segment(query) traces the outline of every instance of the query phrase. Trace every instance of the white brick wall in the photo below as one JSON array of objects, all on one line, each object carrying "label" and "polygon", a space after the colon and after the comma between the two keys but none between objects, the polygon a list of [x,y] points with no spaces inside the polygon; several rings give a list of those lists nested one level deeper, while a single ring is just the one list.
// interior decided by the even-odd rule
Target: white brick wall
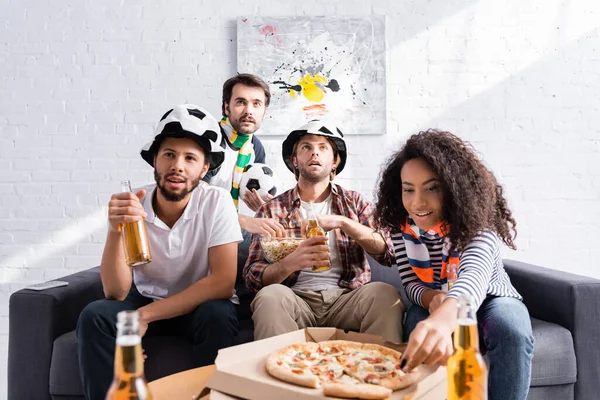
[{"label": "white brick wall", "polygon": [[[412,132],[429,127],[445,128],[472,141],[503,184],[518,222],[518,252],[507,251],[506,256],[600,278],[594,263],[600,253],[600,12],[600,3],[585,0],[473,1],[464,0],[410,1],[305,1],[281,0],[276,7],[272,1],[245,0],[159,1],[64,1],[3,1],[0,19],[0,269],[5,283],[0,288],[0,344],[6,348],[8,295],[25,283],[56,278],[98,264],[105,233],[104,205],[122,178],[141,184],[151,180],[153,174],[137,154],[141,145],[150,139],[155,122],[169,107],[182,102],[199,103],[219,116],[221,83],[235,72],[236,33],[235,18],[242,15],[365,15],[374,13],[387,15],[388,79],[388,131],[385,136],[350,138],[350,162],[338,182],[347,187],[371,193],[383,159]],[[294,184],[279,155],[281,136],[264,139],[271,163],[280,170],[281,187]]]}]

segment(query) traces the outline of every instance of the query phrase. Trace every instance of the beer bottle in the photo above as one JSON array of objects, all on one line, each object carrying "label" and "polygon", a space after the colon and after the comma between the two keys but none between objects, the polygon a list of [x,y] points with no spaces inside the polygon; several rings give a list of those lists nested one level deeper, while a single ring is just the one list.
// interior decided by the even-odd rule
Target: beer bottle
[{"label": "beer bottle", "polygon": [[[325,231],[320,227],[313,203],[311,202],[308,207],[307,214],[308,214],[306,230],[306,238],[309,238],[317,236],[326,236]],[[331,262],[326,265],[314,266],[311,267],[313,272],[323,272],[331,269]],[[325,260],[328,258],[324,258],[321,260]]]},{"label": "beer bottle", "polygon": [[447,367],[448,383],[448,400],[487,400],[487,387],[488,373],[486,365],[480,352],[479,353],[478,330],[474,300],[472,296],[463,294],[459,296],[458,305],[458,325],[454,333],[454,343],[455,351],[448,361]]},{"label": "beer bottle", "polygon": [[141,338],[139,334],[139,315],[137,311],[122,311],[117,314],[117,332],[115,358],[115,369],[113,382],[106,395],[106,400],[151,400],[152,398],[147,382],[144,375],[143,365],[143,358],[141,342]]},{"label": "beer bottle", "polygon": [[446,268],[447,274],[447,289],[450,290],[454,284],[456,280],[457,274],[457,265],[455,264],[448,264]]},{"label": "beer bottle", "polygon": [[[126,264],[131,267],[142,265],[148,263],[152,260],[147,232],[146,222],[143,218],[137,221],[122,224],[121,229],[126,260]],[[130,181],[121,181],[122,192],[131,192]]]}]

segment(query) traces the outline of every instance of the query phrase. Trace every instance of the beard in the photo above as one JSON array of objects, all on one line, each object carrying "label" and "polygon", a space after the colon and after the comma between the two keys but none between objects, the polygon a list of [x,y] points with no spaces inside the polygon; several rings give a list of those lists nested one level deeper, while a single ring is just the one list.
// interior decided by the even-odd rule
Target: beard
[{"label": "beard", "polygon": [[181,192],[169,192],[166,188],[162,183],[166,178],[172,174],[166,176],[163,174],[159,174],[155,169],[154,174],[155,181],[160,192],[167,201],[172,202],[179,202],[181,201],[198,186],[201,178],[199,176],[191,181],[191,188],[189,189],[184,188]]},{"label": "beard", "polygon": [[331,169],[323,168],[323,171],[310,171],[306,168],[302,166],[298,166],[297,168],[300,176],[305,180],[309,182],[316,183],[321,182],[324,180],[329,180],[330,174]]},{"label": "beard", "polygon": [[241,120],[244,118],[242,117],[238,119],[234,120],[230,117],[230,121],[231,125],[236,132],[244,134],[252,134],[256,132],[260,127],[260,122],[255,118],[253,118],[253,124],[254,125],[245,127],[241,125]]}]

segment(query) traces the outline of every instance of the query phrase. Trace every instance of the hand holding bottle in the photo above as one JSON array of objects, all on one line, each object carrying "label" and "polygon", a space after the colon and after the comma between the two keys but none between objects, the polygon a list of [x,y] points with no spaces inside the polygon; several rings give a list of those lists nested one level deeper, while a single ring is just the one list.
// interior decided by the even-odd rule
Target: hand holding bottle
[{"label": "hand holding bottle", "polygon": [[121,182],[123,193],[115,194],[109,203],[109,217],[110,229],[114,231],[122,232],[122,237],[126,264],[131,267],[149,263],[152,259],[145,219],[147,215],[140,201],[145,195],[145,190],[141,190],[134,194],[131,191],[130,181]]},{"label": "hand holding bottle", "polygon": [[[313,203],[309,203],[308,216],[304,230],[306,238],[309,239],[315,237],[327,237],[326,231],[319,225],[319,220],[314,209]],[[316,260],[323,261],[327,261],[327,263],[320,263],[312,265],[312,272],[322,272],[327,271],[331,269],[331,264],[329,261],[329,250],[322,257]]]},{"label": "hand holding bottle", "polygon": [[309,268],[326,268],[329,264],[329,248],[327,244],[327,238],[324,236],[317,236],[302,241],[298,248],[280,261],[287,263],[293,268],[289,272],[294,272]]},{"label": "hand holding bottle", "polygon": [[129,191],[113,194],[108,204],[108,213],[109,229],[114,232],[121,232],[121,225],[125,223],[138,221],[146,217],[147,215],[140,201],[146,195],[146,191],[143,189],[134,194]]}]

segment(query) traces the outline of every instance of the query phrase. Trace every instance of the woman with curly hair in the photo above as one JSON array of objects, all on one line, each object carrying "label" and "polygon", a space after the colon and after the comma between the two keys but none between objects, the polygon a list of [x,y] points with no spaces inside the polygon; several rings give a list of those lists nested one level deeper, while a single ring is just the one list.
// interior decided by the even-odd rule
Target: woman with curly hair
[{"label": "woman with curly hair", "polygon": [[[434,130],[428,130],[411,136],[399,152],[392,156],[380,176],[377,194],[375,219],[379,228],[390,230],[397,264],[406,293],[412,304],[406,314],[404,331],[408,346],[403,356],[401,367],[407,371],[421,364],[445,363],[453,351],[451,336],[457,324],[457,299],[460,294],[470,294],[475,300],[482,351],[489,359],[488,393],[491,400],[525,399],[529,390],[533,352],[533,338],[530,318],[521,296],[512,285],[504,269],[500,252],[500,241],[514,249],[515,221],[504,197],[503,190],[493,175],[477,157],[472,146],[451,133]],[[441,290],[447,280],[446,269],[447,264],[458,264],[458,274],[455,282],[448,291]]]}]

